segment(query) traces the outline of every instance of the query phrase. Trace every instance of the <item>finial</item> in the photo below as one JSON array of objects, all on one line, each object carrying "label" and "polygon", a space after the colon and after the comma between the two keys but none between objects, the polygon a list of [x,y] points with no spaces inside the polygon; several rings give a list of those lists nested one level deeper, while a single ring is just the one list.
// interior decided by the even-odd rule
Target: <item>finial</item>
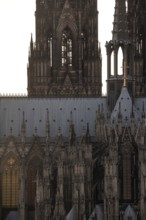
[{"label": "finial", "polygon": [[89,135],[89,123],[87,123],[87,132]]},{"label": "finial", "polygon": [[35,136],[37,136],[37,127],[35,127]]},{"label": "finial", "polygon": [[24,142],[26,130],[25,121],[25,114],[23,110],[22,121],[21,130],[21,134],[22,142]]},{"label": "finial", "polygon": [[73,121],[73,114],[71,110],[70,115],[70,125],[72,125]]},{"label": "finial", "polygon": [[61,127],[59,127],[58,130],[58,136],[61,136]]},{"label": "finial", "polygon": [[11,126],[10,128],[10,136],[12,136],[12,135],[13,130]]},{"label": "finial", "polygon": [[46,110],[46,120],[48,124],[49,122],[49,112],[47,108]]},{"label": "finial", "polygon": [[124,61],[124,82],[123,87],[127,87],[127,68],[126,61]]},{"label": "finial", "polygon": [[87,131],[86,133],[87,143],[91,142],[90,141],[90,134],[89,127],[89,123],[87,123]]},{"label": "finial", "polygon": [[46,110],[46,140],[47,144],[49,141],[50,133],[49,120],[49,112],[47,108]]},{"label": "finial", "polygon": [[33,42],[33,36],[31,32],[31,42]]},{"label": "finial", "polygon": [[128,122],[128,117],[126,115],[125,120],[125,124],[127,128]]},{"label": "finial", "polygon": [[83,128],[83,137],[86,133],[86,131],[84,125]]},{"label": "finial", "polygon": [[22,121],[22,125],[25,130],[25,112],[23,110]]}]

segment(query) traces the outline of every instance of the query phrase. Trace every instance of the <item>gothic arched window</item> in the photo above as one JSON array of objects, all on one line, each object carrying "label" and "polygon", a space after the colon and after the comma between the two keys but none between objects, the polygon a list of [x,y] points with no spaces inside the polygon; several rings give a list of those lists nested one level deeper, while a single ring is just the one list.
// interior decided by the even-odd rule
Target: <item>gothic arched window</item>
[{"label": "gothic arched window", "polygon": [[123,75],[123,52],[121,46],[118,51],[118,75]]},{"label": "gothic arched window", "polygon": [[19,171],[19,167],[16,159],[12,157],[10,157],[6,162],[3,170],[2,177],[2,206],[5,208],[17,208],[19,203],[19,176],[20,172]]},{"label": "gothic arched window", "polygon": [[73,43],[72,38],[72,34],[69,28],[65,28],[62,34],[62,41],[61,50],[62,54],[61,55],[61,59],[62,67],[71,67],[72,65],[72,45]]},{"label": "gothic arched window", "polygon": [[136,146],[131,145],[131,144],[132,143],[128,142],[124,144],[123,144],[120,149],[121,153],[120,162],[120,167],[119,165],[120,173],[119,179],[120,181],[120,188],[121,200],[127,202],[125,201],[132,202],[136,200],[137,200],[138,196],[137,191],[138,193],[138,172],[137,174],[138,166],[138,154]]},{"label": "gothic arched window", "polygon": [[27,175],[27,202],[28,208],[33,209],[34,209],[35,204],[36,192],[36,177],[38,169],[41,168],[42,164],[40,159],[38,157],[34,157],[36,158],[33,158],[30,162],[28,166]]},{"label": "gothic arched window", "polygon": [[48,38],[48,46],[49,52],[48,50],[50,61],[50,65],[52,68],[52,40],[53,42],[52,36]]},{"label": "gothic arched window", "polygon": [[63,188],[64,192],[64,203],[65,209],[67,213],[71,210],[72,204],[72,171],[70,167],[64,167],[64,180],[63,178],[64,184]]},{"label": "gothic arched window", "polygon": [[111,61],[110,65],[111,65],[110,75],[112,76],[116,75],[114,73],[114,52],[112,50],[111,57]]}]

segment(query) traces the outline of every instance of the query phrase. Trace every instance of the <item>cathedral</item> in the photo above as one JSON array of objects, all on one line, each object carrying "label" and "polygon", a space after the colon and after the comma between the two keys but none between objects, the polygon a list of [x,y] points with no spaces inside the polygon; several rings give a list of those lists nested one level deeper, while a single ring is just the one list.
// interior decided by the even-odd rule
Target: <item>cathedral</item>
[{"label": "cathedral", "polygon": [[0,220],[146,220],[146,214],[146,21],[146,0],[115,0],[115,6],[112,37],[105,42],[105,49],[107,53],[107,96],[102,96],[102,73],[102,56],[98,36],[98,15],[97,0],[36,0],[35,22],[36,40],[31,35],[27,69],[28,89],[28,96],[0,96]]}]

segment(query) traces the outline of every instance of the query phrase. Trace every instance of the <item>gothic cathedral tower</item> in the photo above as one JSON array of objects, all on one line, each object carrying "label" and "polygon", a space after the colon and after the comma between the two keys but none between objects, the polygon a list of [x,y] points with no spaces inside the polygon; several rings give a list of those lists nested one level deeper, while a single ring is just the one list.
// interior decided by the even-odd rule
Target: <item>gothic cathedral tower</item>
[{"label": "gothic cathedral tower", "polygon": [[28,97],[48,97],[55,96],[59,97],[70,96],[74,97],[81,96],[101,96],[101,90],[102,86],[101,79],[101,58],[100,49],[98,45],[98,24],[97,1],[95,0],[90,1],[84,0],[36,0],[36,42],[34,43],[31,36],[28,70]]}]

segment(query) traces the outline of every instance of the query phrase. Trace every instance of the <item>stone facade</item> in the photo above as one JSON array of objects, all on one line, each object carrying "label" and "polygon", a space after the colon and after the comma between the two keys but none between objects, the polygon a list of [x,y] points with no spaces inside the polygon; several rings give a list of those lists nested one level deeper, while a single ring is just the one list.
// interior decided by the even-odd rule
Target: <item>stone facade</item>
[{"label": "stone facade", "polygon": [[[146,220],[146,124],[145,69],[146,62],[145,57],[146,52],[145,48],[146,42],[144,17],[145,19],[145,2],[141,0],[127,1],[116,0],[113,31],[113,39],[106,43],[107,55],[107,89],[108,93],[107,97],[101,97],[101,56],[98,44],[98,22],[97,1],[81,0],[36,0],[36,43],[31,36],[28,69],[28,97],[0,97],[0,219],[5,220],[11,219],[16,220],[83,220],[87,219],[106,220]],[[123,56],[121,73],[118,72],[118,55],[120,49]],[[114,60],[114,68],[112,73],[111,64],[112,56]]]},{"label": "stone facade", "polygon": [[[77,219],[84,219],[90,215],[93,206],[92,201],[92,188],[93,174],[92,147],[91,138],[94,142],[94,119],[96,112],[97,103],[105,106],[105,99],[100,99],[94,98],[93,100],[84,98],[79,99],[69,99],[65,98],[59,99],[31,99],[26,97],[4,98],[1,98],[1,134],[0,156],[1,180],[1,199],[2,205],[0,211],[1,219],[11,218],[24,220],[25,219],[65,219],[72,210],[72,218]],[[87,113],[80,110],[81,102],[84,109]],[[89,121],[93,121],[92,126],[89,125]],[[68,103],[67,107],[62,103]],[[13,217],[14,213],[19,217]]]}]

